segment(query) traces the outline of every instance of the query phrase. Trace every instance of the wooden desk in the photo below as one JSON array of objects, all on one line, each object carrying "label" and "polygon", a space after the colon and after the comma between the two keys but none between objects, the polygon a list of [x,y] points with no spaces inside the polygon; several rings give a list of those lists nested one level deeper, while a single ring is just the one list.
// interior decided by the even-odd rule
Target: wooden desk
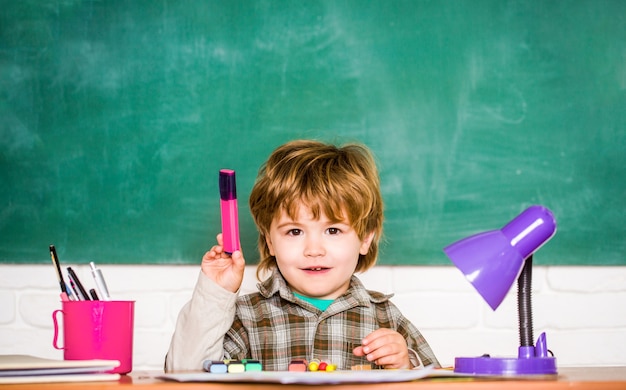
[{"label": "wooden desk", "polygon": [[[499,389],[514,390],[521,389],[546,390],[569,389],[575,388],[576,390],[595,389],[622,390],[626,389],[626,367],[616,367],[566,368],[560,368],[558,378],[554,380],[479,380],[470,378],[430,379],[411,382],[372,384],[357,384],[333,385],[333,390],[372,390],[376,389],[395,390],[446,390]],[[304,390],[309,390],[325,386],[263,384],[191,383],[166,382],[155,378],[161,372],[134,372],[118,381],[114,382],[95,382],[40,384],[3,385],[1,390],[58,390],[65,389],[110,390],[134,387],[144,390],[152,389],[163,390],[214,390],[218,389],[233,390]]]}]

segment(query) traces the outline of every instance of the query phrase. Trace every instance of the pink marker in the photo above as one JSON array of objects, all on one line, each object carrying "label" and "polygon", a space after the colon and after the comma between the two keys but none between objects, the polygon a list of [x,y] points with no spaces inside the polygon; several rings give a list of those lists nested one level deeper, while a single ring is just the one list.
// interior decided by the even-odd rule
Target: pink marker
[{"label": "pink marker", "polygon": [[221,218],[224,251],[230,255],[235,251],[240,249],[239,244],[238,208],[237,203],[236,188],[235,171],[228,169],[221,169],[219,173],[219,179]]}]

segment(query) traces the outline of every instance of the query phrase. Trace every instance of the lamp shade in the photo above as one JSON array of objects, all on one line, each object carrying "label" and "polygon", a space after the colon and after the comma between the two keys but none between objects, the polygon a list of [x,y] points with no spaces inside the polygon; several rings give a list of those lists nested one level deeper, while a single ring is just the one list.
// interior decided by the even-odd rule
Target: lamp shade
[{"label": "lamp shade", "polygon": [[543,206],[536,205],[528,208],[512,220],[501,229],[479,233],[456,242],[444,248],[444,252],[489,305],[494,310],[498,307],[519,275],[524,265],[524,260],[530,256],[555,234],[556,228],[556,223],[552,212]]}]

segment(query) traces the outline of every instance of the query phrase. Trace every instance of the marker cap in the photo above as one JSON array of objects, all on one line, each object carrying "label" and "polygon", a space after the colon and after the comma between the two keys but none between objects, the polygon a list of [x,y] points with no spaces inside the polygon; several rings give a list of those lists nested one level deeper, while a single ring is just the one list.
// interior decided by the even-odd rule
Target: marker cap
[{"label": "marker cap", "polygon": [[219,173],[219,182],[220,196],[222,200],[233,200],[237,198],[236,192],[236,188],[235,171],[230,169],[221,169]]}]

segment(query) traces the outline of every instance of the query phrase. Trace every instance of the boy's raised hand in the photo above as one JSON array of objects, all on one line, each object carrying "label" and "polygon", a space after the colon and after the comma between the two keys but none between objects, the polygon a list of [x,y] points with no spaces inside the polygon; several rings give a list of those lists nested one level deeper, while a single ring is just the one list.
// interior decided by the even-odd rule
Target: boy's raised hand
[{"label": "boy's raised hand", "polygon": [[243,279],[245,264],[245,260],[241,251],[235,251],[231,256],[223,251],[223,241],[221,233],[216,236],[218,244],[212,247],[202,258],[201,269],[204,274],[223,288],[234,293],[240,288]]},{"label": "boy's raised hand", "polygon": [[355,348],[352,352],[357,356],[365,356],[367,360],[387,369],[402,369],[411,368],[409,357],[407,344],[403,336],[399,333],[393,330],[386,328],[379,328],[365,337],[362,341],[362,345]]}]

